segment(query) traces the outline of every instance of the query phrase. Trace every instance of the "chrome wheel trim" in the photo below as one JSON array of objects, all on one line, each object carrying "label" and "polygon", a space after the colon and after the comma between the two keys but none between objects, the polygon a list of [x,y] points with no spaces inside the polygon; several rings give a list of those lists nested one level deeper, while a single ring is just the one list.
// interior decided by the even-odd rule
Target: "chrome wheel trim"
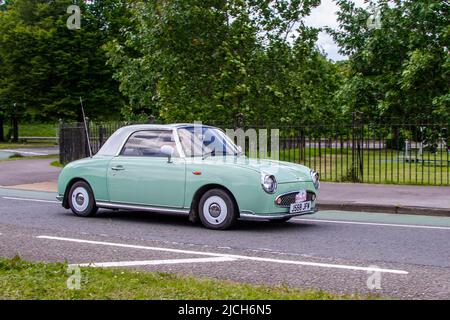
[{"label": "chrome wheel trim", "polygon": [[81,187],[77,187],[72,193],[71,196],[71,202],[73,207],[76,211],[81,212],[85,211],[88,207],[90,201],[88,192],[85,188]]},{"label": "chrome wheel trim", "polygon": [[217,196],[212,196],[207,198],[203,205],[202,212],[203,210],[203,215],[207,221],[209,223],[213,225],[218,225],[222,223],[226,218],[228,214],[228,210],[227,206],[225,202],[221,197]]}]

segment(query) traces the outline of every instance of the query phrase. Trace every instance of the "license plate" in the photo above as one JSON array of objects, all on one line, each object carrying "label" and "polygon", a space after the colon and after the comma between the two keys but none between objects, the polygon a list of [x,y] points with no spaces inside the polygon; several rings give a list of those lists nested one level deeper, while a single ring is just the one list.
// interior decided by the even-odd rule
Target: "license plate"
[{"label": "license plate", "polygon": [[291,214],[296,213],[300,213],[304,212],[311,211],[312,207],[311,201],[305,201],[307,202],[294,203],[290,205],[290,212]]}]

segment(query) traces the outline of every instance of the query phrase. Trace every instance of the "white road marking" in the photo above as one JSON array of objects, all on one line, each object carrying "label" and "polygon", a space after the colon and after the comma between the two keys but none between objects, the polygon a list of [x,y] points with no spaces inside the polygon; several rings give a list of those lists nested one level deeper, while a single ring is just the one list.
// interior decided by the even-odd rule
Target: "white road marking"
[{"label": "white road marking", "polygon": [[25,198],[7,197],[2,197],[3,199],[12,200],[28,201],[33,202],[50,203],[55,203],[60,204],[61,202],[54,200],[56,201],[48,200],[35,199],[29,198]]},{"label": "white road marking", "polygon": [[388,269],[369,267],[363,267],[357,266],[310,262],[291,260],[286,260],[249,256],[241,255],[223,254],[219,253],[185,250],[168,248],[144,246],[107,242],[97,241],[78,239],[49,236],[41,235],[36,238],[72,242],[111,246],[126,248],[138,249],[169,252],[176,253],[181,253],[199,255],[220,257],[224,257],[262,262],[267,262],[283,264],[301,265],[306,266],[342,269],[370,272],[379,272],[396,274],[407,275],[409,272],[402,270]]},{"label": "white road marking", "polygon": [[44,156],[49,155],[46,153],[42,153],[26,151],[16,150],[8,149],[4,149],[1,151],[12,153],[26,154],[36,156]]},{"label": "white road marking", "polygon": [[113,262],[89,263],[77,264],[73,264],[73,266],[86,267],[122,267],[131,266],[154,265],[181,264],[196,263],[224,262],[236,261],[236,259],[228,257],[212,257],[210,258],[202,258],[180,259],[174,259],[156,260],[134,261]]},{"label": "white road marking", "polygon": [[[393,227],[412,228],[425,229],[446,230],[450,230],[450,227],[433,226],[419,225],[395,224],[385,223],[365,222],[349,221],[329,220],[321,219],[310,219],[294,218],[290,221],[307,222],[314,222],[325,223],[342,224],[363,225],[376,226]],[[47,203],[51,203],[60,204],[60,201],[44,200],[39,199],[27,198],[11,197],[3,196],[2,199],[25,201]]]},{"label": "white road marking", "polygon": [[328,220],[320,219],[300,219],[296,218],[298,219],[293,219],[290,221],[296,221],[303,222],[301,221],[312,222],[326,223],[343,224],[363,225],[378,226],[397,227],[408,228],[412,228],[433,229],[446,230],[450,230],[450,227],[431,226],[419,225],[394,224],[384,223],[361,222],[351,221]]}]

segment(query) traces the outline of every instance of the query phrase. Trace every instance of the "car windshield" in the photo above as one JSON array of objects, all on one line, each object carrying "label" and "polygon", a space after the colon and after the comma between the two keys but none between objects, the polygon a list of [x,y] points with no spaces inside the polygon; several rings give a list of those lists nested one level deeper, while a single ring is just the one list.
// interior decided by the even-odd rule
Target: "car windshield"
[{"label": "car windshield", "polygon": [[216,156],[239,155],[239,149],[224,132],[216,128],[200,126],[194,126],[190,127],[185,127],[178,129],[178,133],[182,147],[186,157],[195,157],[200,156],[204,157],[211,156]]}]

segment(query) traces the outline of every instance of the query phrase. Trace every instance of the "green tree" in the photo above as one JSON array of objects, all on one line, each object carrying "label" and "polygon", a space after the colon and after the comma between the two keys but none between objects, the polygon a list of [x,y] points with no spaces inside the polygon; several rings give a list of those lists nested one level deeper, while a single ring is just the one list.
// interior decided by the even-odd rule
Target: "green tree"
[{"label": "green tree", "polygon": [[[419,119],[423,121],[450,121],[450,98],[449,94],[450,72],[450,60],[448,52],[450,29],[449,17],[448,13],[450,8],[448,1],[411,0],[399,1],[370,1],[371,6],[367,9],[357,8],[352,1],[339,0],[338,20],[340,29],[331,31],[341,49],[341,53],[350,55],[346,80],[339,92],[340,100],[348,112],[358,110],[375,117],[386,119],[392,117],[407,119]],[[376,6],[381,14],[380,25],[375,28],[369,28],[367,21]]]},{"label": "green tree", "polygon": [[115,69],[115,77],[120,83],[120,90],[130,101],[122,113],[131,120],[150,113],[166,121],[176,121],[213,120],[224,123],[231,123],[238,114],[243,114],[250,123],[264,123],[281,120],[287,123],[311,120],[327,113],[338,113],[332,102],[339,79],[339,72],[315,47],[318,30],[303,26],[302,20],[320,1],[291,0],[275,1],[251,0],[212,0],[174,1],[159,0],[146,3],[137,3],[130,9],[134,17],[128,27],[121,30],[120,37],[108,45],[109,62]]},{"label": "green tree", "polygon": [[92,118],[107,119],[117,114],[122,104],[122,97],[118,90],[118,83],[112,79],[112,70],[106,64],[105,51],[101,48],[113,31],[108,29],[110,25],[117,29],[117,21],[107,22],[99,18],[111,5],[112,1],[96,1],[90,5],[82,1],[75,2],[81,7],[82,21],[81,30],[69,30],[65,24],[69,15],[66,11],[68,6],[74,2],[67,0],[11,0],[8,6],[0,12],[0,105],[7,109],[14,103],[21,106],[22,110],[16,110],[16,115],[48,120],[61,118],[81,120],[79,97],[82,96],[85,102],[87,114]]}]

